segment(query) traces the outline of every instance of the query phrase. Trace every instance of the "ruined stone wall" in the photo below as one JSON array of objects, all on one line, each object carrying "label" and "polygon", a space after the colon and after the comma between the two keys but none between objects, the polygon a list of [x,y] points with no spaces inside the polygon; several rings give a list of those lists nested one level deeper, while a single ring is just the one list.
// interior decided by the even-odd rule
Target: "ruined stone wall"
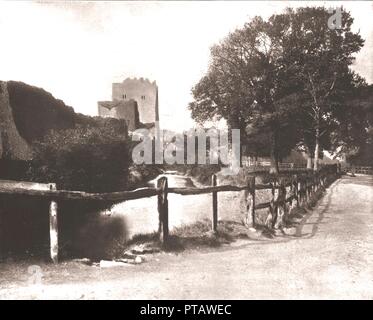
[{"label": "ruined stone wall", "polygon": [[0,81],[0,159],[7,158],[5,159],[20,160],[29,160],[32,158],[32,154],[30,146],[26,142],[20,135],[16,126],[13,115],[9,100],[9,95],[7,86],[7,82]]},{"label": "ruined stone wall", "polygon": [[109,117],[119,119],[123,119],[126,121],[127,125],[129,131],[135,131],[139,126],[139,115],[137,102],[133,100],[125,101],[104,101],[98,102],[98,110],[99,116],[104,117]]},{"label": "ruined stone wall", "polygon": [[141,79],[133,78],[135,79],[127,78],[121,83],[113,83],[112,88],[112,101],[118,101],[122,100],[127,101],[132,99],[136,101],[138,105],[139,117],[141,123],[153,123],[159,120],[158,109],[158,88],[155,82],[151,82],[147,79],[139,78]]},{"label": "ruined stone wall", "polygon": [[50,130],[61,130],[74,128],[77,120],[77,116],[72,107],[66,106],[63,101],[54,98],[52,94],[41,88],[36,87],[20,82],[8,81],[7,84],[10,105],[12,110],[14,121],[21,137],[29,144],[37,140],[42,140]]}]

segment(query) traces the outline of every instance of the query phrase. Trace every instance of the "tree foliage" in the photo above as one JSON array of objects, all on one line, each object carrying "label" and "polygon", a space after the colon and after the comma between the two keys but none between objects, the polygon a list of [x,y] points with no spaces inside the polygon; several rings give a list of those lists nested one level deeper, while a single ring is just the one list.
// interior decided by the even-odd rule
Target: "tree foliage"
[{"label": "tree foliage", "polygon": [[257,16],[241,28],[231,33],[218,44],[211,48],[211,60],[208,71],[192,90],[194,100],[189,106],[193,118],[200,122],[223,117],[230,127],[241,129],[241,140],[248,145],[249,154],[270,154],[272,162],[272,172],[278,172],[278,160],[295,147],[300,148],[315,157],[315,170],[322,150],[336,148],[339,127],[346,125],[350,121],[342,116],[350,111],[345,99],[356,89],[365,85],[364,80],[349,69],[354,60],[354,54],[360,50],[364,42],[360,35],[351,31],[353,19],[349,13],[342,9],[342,24],[340,28],[328,28],[328,21],[331,14],[323,7],[288,9],[283,14],[275,14],[266,21]]},{"label": "tree foliage", "polygon": [[211,52],[211,61],[208,72],[192,90],[195,99],[189,106],[193,118],[200,122],[215,118],[225,118],[230,128],[241,129],[241,142],[246,143],[254,139],[256,134],[263,140],[270,140],[269,146],[274,172],[278,172],[279,150],[289,152],[292,146],[280,137],[282,131],[289,131],[293,128],[291,119],[297,111],[289,102],[294,91],[295,87],[291,87],[285,80],[288,71],[283,63],[283,48],[281,42],[281,31],[278,25],[270,21],[264,21],[261,17],[256,17],[242,28],[230,34],[219,44],[212,47]]},{"label": "tree foliage", "polygon": [[114,119],[105,120],[103,126],[81,126],[75,129],[71,129],[56,131],[52,131],[41,141],[33,143],[34,157],[28,175],[31,180],[42,182],[52,182],[57,183],[58,188],[62,189],[79,190],[90,192],[111,192],[125,189],[127,185],[128,170],[130,159],[128,154],[127,131],[125,125],[121,122]]},{"label": "tree foliage", "polygon": [[296,10],[289,9],[285,14],[275,18],[285,22],[290,31],[284,38],[285,44],[284,52],[287,63],[295,72],[296,77],[295,82],[299,84],[301,100],[303,123],[303,142],[307,150],[315,156],[314,169],[317,169],[319,155],[322,149],[331,148],[329,137],[340,124],[341,116],[349,106],[345,105],[346,97],[357,87],[362,84],[362,80],[349,69],[354,60],[354,54],[360,50],[364,43],[360,35],[351,31],[353,19],[347,11],[342,10],[341,26],[337,28],[330,28],[327,22],[331,14],[323,7],[314,8],[300,8]]}]

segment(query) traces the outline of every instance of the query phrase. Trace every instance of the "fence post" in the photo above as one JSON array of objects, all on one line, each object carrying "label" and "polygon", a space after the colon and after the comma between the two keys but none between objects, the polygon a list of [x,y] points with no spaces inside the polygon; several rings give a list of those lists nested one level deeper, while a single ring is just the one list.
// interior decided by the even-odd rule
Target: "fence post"
[{"label": "fence post", "polygon": [[[276,180],[274,179],[272,183],[271,181],[272,197],[270,203],[270,216],[271,216],[270,220],[271,224],[270,227],[274,227],[275,223],[277,219],[277,215],[276,196],[276,188],[275,190],[276,184]],[[268,221],[268,218],[267,219]],[[266,224],[267,226],[267,223]]]},{"label": "fence post", "polygon": [[[217,193],[218,192],[214,191],[212,193],[212,208],[213,210],[212,229],[215,233],[217,231],[218,217],[218,204]],[[215,187],[217,186],[217,177],[214,173],[212,176],[212,186]]]},{"label": "fence post", "polygon": [[275,229],[277,229],[283,225],[284,216],[286,212],[286,190],[284,178],[279,181],[279,188],[278,195],[276,201],[277,202],[276,209],[277,212],[276,215]]},{"label": "fence post", "polygon": [[316,192],[318,192],[320,188],[320,174],[319,172],[316,176]]},{"label": "fence post", "polygon": [[298,192],[299,202],[300,206],[303,206],[303,182],[302,178],[304,177],[299,177],[298,184]]},{"label": "fence post", "polygon": [[303,202],[302,201],[302,177],[299,177],[298,175],[297,183],[298,201],[298,205],[301,206],[302,206]]},{"label": "fence post", "polygon": [[305,179],[305,203],[306,207],[309,201],[309,181],[308,174]]},{"label": "fence post", "polygon": [[164,244],[167,242],[169,234],[168,217],[168,182],[166,177],[161,177],[157,182],[157,186],[159,190],[158,198],[158,202],[159,224],[159,233],[160,241]]},{"label": "fence post", "polygon": [[256,224],[255,217],[255,196],[256,198],[255,191],[255,176],[249,178],[248,188],[249,196],[248,206],[247,219],[247,225],[250,227],[255,228]]},{"label": "fence post", "polygon": [[299,208],[299,188],[298,177],[299,176],[295,175],[293,177],[293,194],[295,197],[296,203],[296,207]]},{"label": "fence post", "polygon": [[312,186],[311,191],[312,189],[312,194],[313,196],[316,192],[316,176],[317,174],[316,171],[312,177]]},{"label": "fence post", "polygon": [[[58,255],[59,251],[58,244],[58,206],[57,202],[53,201],[51,201],[49,210],[49,214],[50,236],[50,255],[51,259],[54,263],[58,263]],[[56,185],[57,184],[50,184],[49,186],[50,190],[57,190]]]},{"label": "fence post", "polygon": [[306,185],[306,178],[304,177],[303,176],[300,182],[300,193],[301,205],[302,207],[305,206],[306,202],[306,192],[307,194]]}]

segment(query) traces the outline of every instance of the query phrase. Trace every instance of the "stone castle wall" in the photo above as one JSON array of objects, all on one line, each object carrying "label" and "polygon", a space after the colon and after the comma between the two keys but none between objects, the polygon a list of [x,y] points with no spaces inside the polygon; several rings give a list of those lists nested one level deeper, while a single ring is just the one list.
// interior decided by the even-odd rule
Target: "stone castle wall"
[{"label": "stone castle wall", "polygon": [[137,102],[133,100],[125,101],[104,101],[98,102],[98,109],[100,117],[109,117],[119,119],[123,119],[126,121],[128,130],[132,131],[136,130],[139,126],[139,114],[138,109]]}]

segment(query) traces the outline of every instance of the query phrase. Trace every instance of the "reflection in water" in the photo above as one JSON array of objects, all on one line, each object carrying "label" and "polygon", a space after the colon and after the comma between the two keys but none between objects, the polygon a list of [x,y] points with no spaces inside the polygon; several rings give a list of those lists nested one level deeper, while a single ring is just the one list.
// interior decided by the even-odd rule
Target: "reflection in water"
[{"label": "reflection in water", "polygon": [[[125,217],[128,234],[128,238],[132,237],[136,234],[150,233],[158,230],[158,222],[157,197],[127,201],[116,205],[110,210],[113,216],[120,216]],[[212,198],[211,194],[185,196],[173,194],[168,194],[169,210],[169,224],[170,230],[175,227],[185,224],[190,224],[206,218],[211,218],[212,212]],[[164,176],[168,178],[169,187],[195,187],[191,178],[175,174],[166,174],[159,175],[156,179],[149,182],[149,186],[154,186],[159,178]],[[238,194],[226,193],[219,193],[220,202],[219,207],[224,203],[229,203],[230,210],[219,210],[219,217],[223,218],[227,215],[231,215],[235,211],[239,210],[239,205],[237,199]]]},{"label": "reflection in water", "polygon": [[162,174],[160,175],[156,178],[155,179],[148,182],[148,185],[153,187],[157,185],[157,180],[161,178],[162,177],[166,177],[168,181],[168,187],[196,187],[191,178],[185,176],[174,174],[169,174],[165,173],[167,174]]}]

